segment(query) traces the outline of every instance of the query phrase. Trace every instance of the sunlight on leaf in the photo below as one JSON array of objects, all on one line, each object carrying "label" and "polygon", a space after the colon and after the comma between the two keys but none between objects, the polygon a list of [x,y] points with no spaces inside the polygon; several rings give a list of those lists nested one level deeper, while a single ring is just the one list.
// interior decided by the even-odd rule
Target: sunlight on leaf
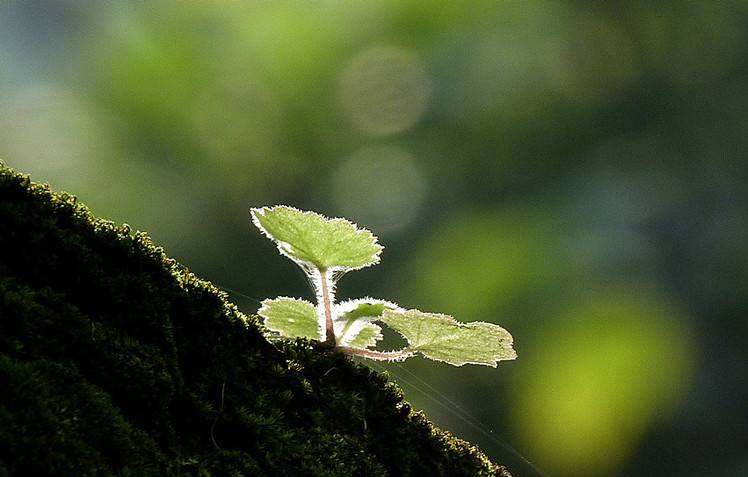
[{"label": "sunlight on leaf", "polygon": [[[253,222],[263,233],[276,242],[280,252],[295,261],[308,275],[317,295],[317,306],[302,300],[285,298],[264,301],[258,313],[265,318],[266,327],[287,337],[305,337],[320,340],[327,347],[353,355],[384,361],[402,360],[417,353],[425,357],[453,365],[478,364],[496,367],[498,361],[516,359],[512,336],[500,326],[483,322],[459,323],[450,316],[412,310],[406,311],[391,302],[369,298],[347,301],[336,305],[335,296],[336,275],[377,263],[382,249],[373,234],[344,219],[329,219],[314,212],[301,211],[287,206],[251,208]],[[373,349],[383,337],[380,325],[374,322],[386,324],[408,341],[407,347],[398,350],[384,351]]]},{"label": "sunlight on leaf", "polygon": [[285,297],[281,297],[273,299],[265,299],[257,313],[264,318],[265,326],[269,329],[289,338],[298,337],[320,340],[322,334],[320,330],[315,308],[313,304],[304,300]]},{"label": "sunlight on leaf", "polygon": [[341,218],[329,219],[314,212],[301,211],[287,206],[254,208],[251,210],[253,221],[266,235],[277,243],[279,251],[301,265],[305,269],[312,267],[322,270],[335,270],[345,271],[359,269],[379,262],[379,256],[383,247],[377,243],[376,237],[368,230],[359,228],[353,223]]},{"label": "sunlight on leaf", "polygon": [[368,348],[376,345],[378,341],[382,339],[381,328],[371,321],[379,318],[385,309],[399,309],[394,303],[370,298],[359,299],[343,302],[336,306],[335,332],[338,343],[343,346],[350,346],[364,348]]},{"label": "sunlight on leaf", "polygon": [[516,353],[512,347],[513,339],[509,332],[497,325],[483,322],[460,323],[447,315],[423,312],[416,310],[401,311],[388,309],[383,311],[381,321],[401,334],[409,343],[408,349],[415,351],[428,358],[457,366],[468,364],[480,364],[496,367],[498,361],[516,359]]},{"label": "sunlight on leaf", "polygon": [[359,348],[369,348],[376,345],[382,338],[381,327],[373,323],[364,323],[357,333],[351,335],[350,339],[341,340],[340,345],[343,346],[347,346]]}]

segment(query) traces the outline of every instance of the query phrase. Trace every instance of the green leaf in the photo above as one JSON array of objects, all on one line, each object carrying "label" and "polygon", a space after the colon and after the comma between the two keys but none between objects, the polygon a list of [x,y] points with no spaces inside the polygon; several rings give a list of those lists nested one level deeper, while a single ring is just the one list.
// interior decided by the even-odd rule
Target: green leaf
[{"label": "green leaf", "polygon": [[338,345],[362,348],[368,348],[376,345],[382,338],[381,327],[371,321],[379,319],[384,309],[398,309],[397,305],[387,301],[368,298],[355,300],[349,300],[336,305],[336,316],[334,327]]},{"label": "green leaf", "polygon": [[314,305],[304,300],[285,297],[281,297],[273,299],[265,299],[257,313],[264,318],[265,326],[269,329],[289,338],[302,337],[317,340],[322,340],[322,333]]},{"label": "green leaf", "polygon": [[356,348],[369,348],[375,346],[382,338],[381,327],[373,323],[365,323],[356,334],[352,336],[350,340],[343,341],[338,345],[343,346],[348,346]]},{"label": "green leaf", "polygon": [[382,314],[381,321],[402,335],[409,343],[407,349],[417,352],[430,359],[446,362],[455,366],[461,366],[465,364],[478,364],[496,367],[498,361],[516,359],[516,353],[512,347],[513,339],[509,332],[497,325],[483,322],[460,323],[447,315],[423,312],[416,310],[407,311],[386,309]]},{"label": "green leaf", "polygon": [[279,251],[307,269],[311,266],[321,270],[340,270],[345,271],[359,269],[379,262],[379,256],[383,247],[377,243],[376,237],[368,230],[359,228],[354,224],[342,218],[329,219],[314,212],[301,211],[287,206],[253,208],[251,211],[254,223],[262,232],[277,243]]}]

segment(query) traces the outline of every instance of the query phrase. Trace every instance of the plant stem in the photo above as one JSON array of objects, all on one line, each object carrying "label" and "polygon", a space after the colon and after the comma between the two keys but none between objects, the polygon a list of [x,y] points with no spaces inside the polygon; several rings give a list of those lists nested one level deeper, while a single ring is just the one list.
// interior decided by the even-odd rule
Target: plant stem
[{"label": "plant stem", "polygon": [[324,344],[328,346],[334,347],[336,344],[333,322],[332,311],[332,304],[334,301],[334,289],[328,282],[328,271],[324,269],[319,269],[320,279],[320,290],[324,312],[325,327],[326,333]]},{"label": "plant stem", "polygon": [[351,355],[360,356],[379,361],[401,361],[415,354],[411,351],[405,349],[394,351],[379,351],[353,347],[343,346],[335,346],[334,350],[346,353]]}]

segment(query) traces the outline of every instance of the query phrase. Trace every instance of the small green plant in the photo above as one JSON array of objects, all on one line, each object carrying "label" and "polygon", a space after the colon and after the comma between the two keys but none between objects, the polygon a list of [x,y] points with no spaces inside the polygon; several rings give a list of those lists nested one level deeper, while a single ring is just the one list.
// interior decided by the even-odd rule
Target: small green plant
[{"label": "small green plant", "polygon": [[[335,284],[342,274],[378,263],[383,248],[371,232],[341,218],[329,219],[314,212],[301,211],[287,206],[252,208],[251,213],[253,222],[264,234],[276,243],[279,251],[299,265],[309,278],[317,297],[317,305],[301,299],[285,297],[264,300],[258,312],[268,329],[286,337],[302,337],[320,341],[323,346],[349,354],[384,361],[399,361],[418,354],[424,357],[458,366],[466,364],[478,364],[496,367],[498,361],[516,359],[510,333],[498,325],[482,322],[461,323],[447,315],[403,309],[391,302],[370,298],[365,298],[335,303]],[[408,343],[402,350],[382,351],[373,349],[382,338],[381,323],[401,334]]]}]

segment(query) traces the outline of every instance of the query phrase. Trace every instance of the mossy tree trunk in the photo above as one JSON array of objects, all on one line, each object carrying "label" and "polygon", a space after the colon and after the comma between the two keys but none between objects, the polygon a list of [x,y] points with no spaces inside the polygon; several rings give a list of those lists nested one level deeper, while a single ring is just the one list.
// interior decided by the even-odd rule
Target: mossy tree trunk
[{"label": "mossy tree trunk", "polygon": [[420,414],[412,411],[398,390],[382,375],[339,354],[319,351],[306,341],[272,345],[265,339],[256,318],[243,315],[217,289],[186,271],[141,233],[95,218],[70,195],[56,193],[0,165],[0,476],[93,475],[148,476],[153,475],[220,476],[509,476],[505,469],[490,462],[472,446],[436,429]]}]

